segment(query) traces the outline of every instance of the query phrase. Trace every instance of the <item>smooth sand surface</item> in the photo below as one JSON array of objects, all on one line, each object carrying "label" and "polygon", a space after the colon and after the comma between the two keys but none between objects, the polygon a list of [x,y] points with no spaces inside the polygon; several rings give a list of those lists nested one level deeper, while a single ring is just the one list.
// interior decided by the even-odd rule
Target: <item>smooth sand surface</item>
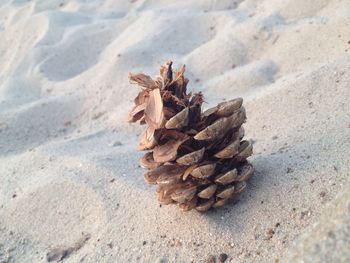
[{"label": "smooth sand surface", "polygon": [[[296,240],[319,219],[334,197],[349,187],[350,111],[350,2],[346,0],[280,0],[195,1],[155,0],[108,0],[104,1],[64,0],[1,0],[0,8],[0,262],[47,262],[58,249],[65,262],[206,262],[209,256],[225,253],[229,256],[228,262],[277,262],[281,262]],[[177,66],[186,64],[190,91],[204,91],[208,108],[223,100],[240,96],[244,97],[247,112],[246,137],[254,140],[254,155],[251,160],[257,170],[246,192],[229,206],[204,214],[194,212],[183,213],[175,206],[158,206],[154,188],[145,184],[138,160],[142,154],[136,151],[137,139],[143,128],[126,123],[126,115],[139,88],[128,83],[128,72],[145,72],[151,75],[158,75],[158,67],[171,58]]]}]

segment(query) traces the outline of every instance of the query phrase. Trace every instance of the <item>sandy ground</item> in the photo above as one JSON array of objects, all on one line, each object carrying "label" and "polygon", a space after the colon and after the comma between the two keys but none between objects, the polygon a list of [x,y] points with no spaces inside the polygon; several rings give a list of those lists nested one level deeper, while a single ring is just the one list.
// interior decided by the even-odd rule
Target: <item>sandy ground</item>
[{"label": "sandy ground", "polygon": [[[0,262],[46,262],[63,256],[63,262],[206,262],[209,255],[227,254],[231,262],[289,262],[284,257],[301,235],[315,224],[337,195],[349,188],[350,108],[350,2],[346,0],[283,0],[189,1],[159,0],[107,1],[61,0],[1,0],[0,6]],[[159,65],[171,58],[176,65],[187,64],[190,90],[204,92],[208,107],[228,98],[244,97],[247,111],[246,136],[254,140],[255,154],[251,160],[257,170],[246,191],[233,205],[205,214],[195,212],[183,213],[175,206],[158,206],[154,188],[143,183],[143,171],[138,165],[138,159],[142,154],[135,150],[136,140],[143,128],[126,123],[126,115],[138,90],[128,83],[128,71],[158,74]]]}]

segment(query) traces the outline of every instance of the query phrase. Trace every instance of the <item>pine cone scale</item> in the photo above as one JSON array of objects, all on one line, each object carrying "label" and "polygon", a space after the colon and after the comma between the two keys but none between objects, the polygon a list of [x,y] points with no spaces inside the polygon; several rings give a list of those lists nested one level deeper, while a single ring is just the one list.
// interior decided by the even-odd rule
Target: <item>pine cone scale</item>
[{"label": "pine cone scale", "polygon": [[236,111],[241,108],[241,107],[243,103],[243,99],[241,98],[237,98],[227,102],[225,102],[219,103],[217,112],[215,114],[221,117],[227,117],[231,115]]},{"label": "pine cone scale", "polygon": [[237,181],[241,182],[246,181],[253,175],[254,171],[254,169],[252,165],[248,163],[240,167],[240,170],[236,180]]},{"label": "pine cone scale", "polygon": [[216,199],[212,198],[206,201],[202,201],[197,205],[196,210],[200,212],[204,212],[208,210],[212,207],[213,207],[213,205],[215,201],[215,200]]},{"label": "pine cone scale", "polygon": [[194,151],[190,153],[184,155],[180,157],[176,160],[177,163],[181,165],[190,165],[195,164],[201,161],[203,157],[205,151],[205,147],[204,147],[200,149],[201,150]]},{"label": "pine cone scale", "polygon": [[196,186],[192,186],[188,188],[181,188],[176,190],[171,194],[171,198],[175,201],[181,204],[186,202],[192,200],[192,199],[195,195],[197,190],[197,187]]},{"label": "pine cone scale", "polygon": [[214,155],[215,157],[220,159],[227,158],[231,158],[239,153],[240,142],[239,139],[237,140],[232,142],[224,148],[218,152]]},{"label": "pine cone scale", "polygon": [[187,125],[189,121],[189,108],[187,107],[185,108],[174,116],[172,117],[166,122],[165,127],[167,129],[180,129],[186,126],[188,126]]},{"label": "pine cone scale", "polygon": [[215,194],[217,187],[217,185],[213,184],[207,187],[203,190],[198,193],[198,197],[202,198],[203,199],[209,199]]},{"label": "pine cone scale", "polygon": [[153,154],[153,152],[147,152],[140,160],[140,165],[142,168],[153,169],[154,169],[160,166],[161,164],[154,161]]},{"label": "pine cone scale", "polygon": [[227,199],[231,197],[232,197],[233,193],[234,195],[235,188],[233,184],[232,186],[230,186],[222,190],[215,195],[220,198]]},{"label": "pine cone scale", "polygon": [[206,178],[210,177],[214,173],[216,165],[217,164],[213,163],[211,164],[207,164],[196,167],[190,174],[194,177],[197,178]]},{"label": "pine cone scale", "polygon": [[219,119],[209,126],[204,129],[194,136],[194,139],[199,140],[213,140],[219,137],[227,132],[227,131],[230,127],[230,122],[232,122],[232,118],[231,120],[230,117],[224,117]]},{"label": "pine cone scale", "polygon": [[215,182],[219,184],[226,185],[232,183],[237,177],[237,169],[232,169],[234,170],[231,170],[222,174],[220,174],[215,178]]}]

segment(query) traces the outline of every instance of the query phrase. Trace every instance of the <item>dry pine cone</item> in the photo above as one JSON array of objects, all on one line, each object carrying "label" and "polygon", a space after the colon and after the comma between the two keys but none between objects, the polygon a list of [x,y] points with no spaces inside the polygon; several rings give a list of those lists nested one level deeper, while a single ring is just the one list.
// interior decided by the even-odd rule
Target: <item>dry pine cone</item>
[{"label": "dry pine cone", "polygon": [[242,139],[245,133],[242,125],[246,119],[245,109],[242,105],[243,99],[239,98],[220,103],[215,107],[202,112],[203,94],[200,92],[193,95],[185,93],[188,80],[184,77],[185,65],[173,73],[172,62],[167,62],[160,70],[160,76],[154,79],[144,74],[129,74],[130,81],[143,87],[134,101],[135,105],[129,114],[129,121],[148,125],[137,146],[138,150],[149,150],[140,160],[141,166],[150,170],[143,176],[147,183],[157,185],[158,200],[162,204],[177,203],[182,210],[187,211],[193,209],[204,211],[223,206],[229,199],[246,189],[247,181],[254,172],[253,166],[246,160],[252,153],[252,142]]}]

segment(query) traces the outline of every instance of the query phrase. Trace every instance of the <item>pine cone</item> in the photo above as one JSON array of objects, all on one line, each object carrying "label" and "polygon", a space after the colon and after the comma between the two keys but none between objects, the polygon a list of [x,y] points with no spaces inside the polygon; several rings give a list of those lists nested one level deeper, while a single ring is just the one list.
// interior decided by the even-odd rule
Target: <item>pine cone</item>
[{"label": "pine cone", "polygon": [[155,79],[143,74],[129,74],[130,81],[144,87],[134,100],[135,105],[129,114],[129,121],[149,125],[142,135],[137,146],[138,150],[149,150],[140,160],[141,166],[150,170],[144,175],[146,183],[157,185],[158,200],[162,204],[178,204],[182,210],[187,211],[194,209],[202,211],[223,206],[227,201],[245,189],[247,180],[252,176],[255,168],[246,160],[252,153],[252,142],[242,139],[245,133],[242,124],[247,120],[242,98],[238,98],[225,102],[220,103],[215,107],[202,112],[201,107],[204,100],[201,92],[194,94],[187,94],[186,89],[188,79],[184,78],[185,66],[176,71],[173,79],[172,62],[170,61],[160,68],[160,76]]}]

